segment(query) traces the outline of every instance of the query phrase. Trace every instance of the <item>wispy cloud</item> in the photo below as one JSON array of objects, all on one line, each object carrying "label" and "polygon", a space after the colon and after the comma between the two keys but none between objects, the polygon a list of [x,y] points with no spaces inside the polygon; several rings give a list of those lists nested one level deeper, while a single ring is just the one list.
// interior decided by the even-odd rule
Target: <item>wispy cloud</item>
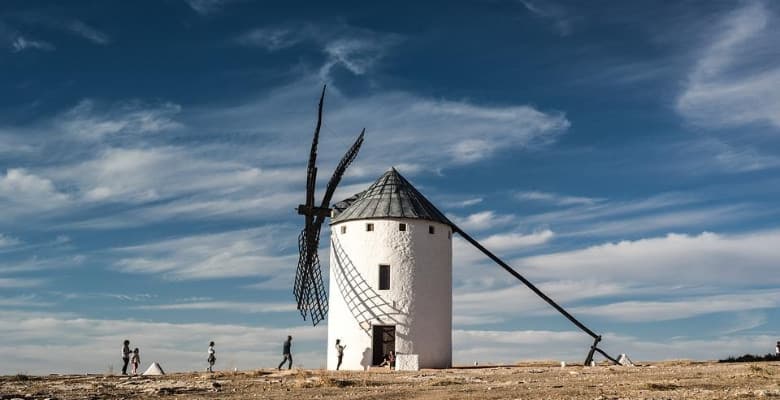
[{"label": "wispy cloud", "polygon": [[16,246],[22,243],[19,239],[4,234],[0,234],[0,249]]},{"label": "wispy cloud", "polygon": [[704,48],[689,75],[688,80],[676,102],[677,111],[694,124],[713,128],[743,125],[753,123],[766,123],[780,128],[780,96],[773,88],[780,85],[780,70],[777,66],[780,56],[772,50],[779,39],[776,16],[759,0],[745,4],[725,17],[712,28],[714,32],[709,43],[705,44]]},{"label": "wispy cloud", "polygon": [[402,35],[387,33],[380,33],[343,24],[321,25],[295,23],[291,24],[262,27],[251,30],[239,36],[236,41],[242,45],[262,48],[270,52],[278,51],[305,42],[319,46],[326,59],[324,63],[320,66],[318,76],[322,81],[329,82],[333,81],[332,75],[335,68],[340,67],[357,76],[365,75],[375,67],[379,61],[387,55],[387,51],[402,41]]},{"label": "wispy cloud", "polygon": [[468,231],[474,231],[499,228],[512,222],[516,218],[511,215],[498,215],[496,212],[488,210],[479,212],[462,217],[453,216],[453,221],[460,227]]},{"label": "wispy cloud", "polygon": [[184,0],[187,5],[193,10],[199,14],[206,16],[214,13],[220,11],[223,7],[232,2],[236,2],[238,0]]},{"label": "wispy cloud", "polygon": [[517,233],[515,232],[503,234],[497,234],[491,235],[484,239],[481,243],[491,250],[501,252],[505,252],[540,245],[548,242],[553,239],[555,235],[553,231],[547,229],[529,234]]},{"label": "wispy cloud", "polygon": [[687,297],[673,300],[651,301],[622,301],[604,305],[576,307],[571,310],[575,313],[596,316],[620,321],[637,322],[644,322],[665,321],[688,318],[713,313],[743,311],[766,309],[774,309],[780,306],[780,291],[774,290],[756,290],[749,293],[726,294],[709,296]]},{"label": "wispy cloud", "polygon": [[564,206],[573,205],[591,205],[603,201],[603,199],[577,196],[569,196],[546,192],[536,191],[523,191],[515,194],[515,197],[520,200],[527,201],[534,201],[548,204]]},{"label": "wispy cloud", "polygon": [[0,289],[17,288],[31,288],[38,287],[44,285],[46,281],[42,279],[34,278],[6,278],[0,277]]},{"label": "wispy cloud", "polygon": [[571,11],[561,5],[549,0],[518,0],[528,11],[537,16],[551,21],[556,32],[561,36],[567,36],[572,33],[574,22],[579,18],[571,14]]},{"label": "wispy cloud", "polygon": [[160,241],[153,243],[136,246],[120,248],[112,251],[118,256],[115,266],[121,271],[128,273],[157,274],[165,278],[177,280],[188,280],[241,277],[269,278],[273,276],[286,276],[292,279],[293,266],[297,261],[297,249],[288,249],[286,254],[277,249],[275,244],[280,237],[287,236],[291,238],[287,243],[294,243],[295,232],[291,227],[281,226],[268,226],[263,228],[191,236]]},{"label": "wispy cloud", "polygon": [[21,52],[27,50],[34,50],[51,51],[55,49],[54,45],[48,42],[41,40],[36,40],[27,38],[23,36],[18,36],[11,42],[11,49],[15,52]]},{"label": "wispy cloud", "polygon": [[65,132],[81,139],[88,140],[100,139],[106,136],[125,134],[139,134],[154,133],[181,128],[182,124],[173,119],[180,112],[181,107],[175,104],[169,103],[149,107],[135,102],[122,103],[114,107],[98,104],[94,101],[87,99],[82,101],[76,106],[57,118],[57,122]]},{"label": "wispy cloud", "polygon": [[295,312],[297,308],[297,304],[291,303],[233,302],[229,301],[203,301],[201,302],[189,302],[179,303],[138,306],[139,309],[158,310],[214,310],[226,312],[249,313],[267,313],[290,312]]},{"label": "wispy cloud", "polygon": [[719,285],[726,283],[732,286],[778,284],[780,280],[773,272],[776,258],[780,257],[780,249],[771,244],[780,240],[780,231],[750,232],[742,235],[724,235],[706,232],[696,235],[671,234],[632,241],[622,241],[602,244],[583,249],[529,257],[516,260],[516,265],[523,268],[534,276],[550,279],[586,279],[595,275],[610,281],[700,285],[706,284]]},{"label": "wispy cloud", "polygon": [[306,40],[312,39],[311,27],[304,25],[289,27],[272,27],[258,28],[245,33],[236,38],[238,43],[248,46],[260,47],[270,52],[272,52],[291,47]]},{"label": "wispy cloud", "polygon": [[96,44],[102,45],[106,45],[110,43],[110,37],[106,34],[94,28],[79,20],[73,20],[65,24],[67,29],[73,33],[90,41]]}]

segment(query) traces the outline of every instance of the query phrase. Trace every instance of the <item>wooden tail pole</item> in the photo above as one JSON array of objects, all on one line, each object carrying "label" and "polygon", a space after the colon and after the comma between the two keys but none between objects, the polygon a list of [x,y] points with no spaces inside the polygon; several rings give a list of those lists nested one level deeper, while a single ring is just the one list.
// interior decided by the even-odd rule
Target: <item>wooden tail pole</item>
[{"label": "wooden tail pole", "polygon": [[468,234],[453,224],[454,231],[459,234],[467,241],[474,246],[508,272],[523,283],[537,295],[547,302],[551,306],[584,332],[594,338],[594,344],[591,348],[586,359],[586,365],[589,365],[593,358],[594,351],[597,351],[613,362],[617,364],[617,361],[595,346],[601,341],[601,336],[592,331],[545,294],[532,283],[494,254],[488,250]]},{"label": "wooden tail pole", "polygon": [[601,336],[597,336],[594,340],[593,345],[591,346],[587,356],[584,363],[584,366],[588,366],[592,363],[593,359],[594,353],[597,349],[598,344],[601,340]]}]

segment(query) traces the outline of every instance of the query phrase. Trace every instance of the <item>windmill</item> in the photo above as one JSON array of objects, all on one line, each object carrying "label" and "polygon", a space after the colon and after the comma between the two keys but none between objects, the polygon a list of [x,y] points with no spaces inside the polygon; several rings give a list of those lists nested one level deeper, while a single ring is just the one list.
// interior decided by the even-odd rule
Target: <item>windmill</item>
[{"label": "windmill", "polygon": [[315,205],[315,191],[317,172],[316,162],[319,134],[322,124],[323,105],[326,86],[323,87],[318,107],[318,118],[311,147],[307,170],[306,203],[298,206],[297,212],[305,217],[305,225],[298,238],[299,250],[299,258],[294,285],[294,293],[297,303],[297,308],[305,320],[308,315],[315,326],[324,319],[328,309],[327,295],[323,281],[318,252],[320,233],[323,222],[330,214],[329,204],[333,194],[347,168],[355,158],[363,142],[365,128],[338,164],[327,186],[322,200],[319,206]]},{"label": "windmill", "polygon": [[[445,342],[449,349],[427,350],[432,355],[420,354],[421,358],[428,357],[427,366],[451,366],[451,343],[445,336],[451,334],[451,235],[456,233],[521,282],[594,340],[585,359],[585,365],[590,365],[596,352],[614,363],[619,363],[599,347],[601,337],[578,320],[523,276],[450,220],[393,168],[388,171],[366,190],[336,204],[331,209],[329,204],[334,191],[347,167],[354,159],[363,141],[364,130],[338,164],[319,207],[314,205],[314,190],[316,178],[316,153],[321,123],[324,88],[319,105],[318,121],[311,148],[307,173],[306,204],[298,206],[298,213],[305,216],[305,225],[299,238],[300,255],[294,290],[299,309],[304,318],[310,316],[314,326],[324,319],[329,307],[324,287],[319,259],[317,254],[320,231],[325,218],[332,217],[331,262],[331,300],[336,290],[337,321],[328,325],[330,339],[351,337],[351,342],[365,343],[366,348],[379,346],[394,350],[396,333],[405,349],[430,349]],[[423,288],[420,293],[400,296],[390,290],[390,265],[381,265],[392,257],[408,272],[420,268],[427,271],[437,268],[447,279],[412,273],[404,278],[401,290],[416,291],[415,287]],[[405,243],[408,247],[398,255],[389,254]],[[450,317],[431,323],[447,311]],[[434,359],[444,352],[450,352],[450,357]],[[415,329],[412,324],[427,324],[424,328]],[[416,306],[409,306],[416,298],[420,300]],[[413,284],[415,279],[426,281],[418,285]],[[374,351],[374,360],[383,353]],[[438,331],[438,337],[432,337],[431,331]],[[435,236],[442,231],[446,231],[446,236]],[[426,307],[433,311],[421,312]]]}]

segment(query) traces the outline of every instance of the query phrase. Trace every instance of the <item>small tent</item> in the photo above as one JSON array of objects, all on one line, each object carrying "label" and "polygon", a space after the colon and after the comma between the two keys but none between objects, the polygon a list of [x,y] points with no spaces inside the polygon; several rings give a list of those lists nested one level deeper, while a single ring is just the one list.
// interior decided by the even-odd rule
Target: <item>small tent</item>
[{"label": "small tent", "polygon": [[165,374],[162,368],[157,362],[153,362],[149,367],[142,375],[146,376],[153,375],[163,375]]}]

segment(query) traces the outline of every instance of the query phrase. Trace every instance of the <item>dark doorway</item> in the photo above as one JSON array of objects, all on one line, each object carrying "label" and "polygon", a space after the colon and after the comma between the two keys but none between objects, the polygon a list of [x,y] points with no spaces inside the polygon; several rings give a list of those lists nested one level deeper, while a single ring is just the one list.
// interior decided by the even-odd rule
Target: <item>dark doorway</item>
[{"label": "dark doorway", "polygon": [[373,326],[373,356],[372,365],[378,365],[382,363],[385,354],[389,353],[391,351],[395,351],[395,326]]}]

